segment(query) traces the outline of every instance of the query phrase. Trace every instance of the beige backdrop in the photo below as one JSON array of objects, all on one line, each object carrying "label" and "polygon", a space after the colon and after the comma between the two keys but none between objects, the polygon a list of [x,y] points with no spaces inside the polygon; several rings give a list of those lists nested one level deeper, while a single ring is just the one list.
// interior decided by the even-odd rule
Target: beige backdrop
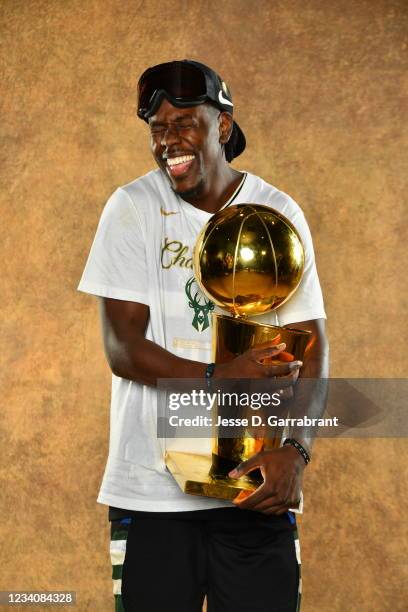
[{"label": "beige backdrop", "polygon": [[[108,450],[110,373],[104,360],[95,299],[75,292],[104,202],[114,188],[153,168],[145,125],[135,118],[135,87],[139,73],[149,65],[172,59],[193,58],[209,63],[223,75],[233,91],[237,119],[247,134],[248,150],[233,165],[256,173],[291,194],[303,207],[311,227],[328,311],[332,376],[405,377],[406,298],[404,253],[408,239],[403,214],[407,168],[402,149],[407,145],[407,117],[403,115],[406,87],[408,6],[406,0],[169,1],[81,0],[1,0],[1,38],[2,54],[1,101],[4,112],[1,142],[3,219],[2,317],[2,366],[1,565],[0,589],[76,589],[79,611],[112,610],[106,509],[94,503]],[[319,441],[306,478],[306,512],[301,521],[304,587],[304,612],[404,611],[408,594],[402,590],[406,569],[402,543],[407,506],[400,474],[408,459],[404,440]]]}]

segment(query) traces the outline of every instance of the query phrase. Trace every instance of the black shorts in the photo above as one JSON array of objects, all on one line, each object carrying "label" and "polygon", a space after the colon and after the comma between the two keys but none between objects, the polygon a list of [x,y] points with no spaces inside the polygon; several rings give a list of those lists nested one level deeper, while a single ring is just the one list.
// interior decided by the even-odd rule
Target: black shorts
[{"label": "black shorts", "polygon": [[300,608],[300,558],[295,519],[292,513],[280,516],[268,516],[255,512],[229,508],[203,511],[168,513],[131,512],[128,516],[111,520],[111,548],[116,612],[201,612],[206,595],[208,612],[297,612]]}]

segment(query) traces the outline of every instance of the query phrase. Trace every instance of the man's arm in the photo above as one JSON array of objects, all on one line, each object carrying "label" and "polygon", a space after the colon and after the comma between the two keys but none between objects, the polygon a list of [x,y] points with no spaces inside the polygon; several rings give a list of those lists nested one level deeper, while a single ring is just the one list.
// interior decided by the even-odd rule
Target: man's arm
[{"label": "man's arm", "polygon": [[144,338],[149,319],[149,307],[144,304],[106,298],[100,298],[99,302],[105,351],[108,362],[112,371],[116,375],[129,380],[133,380],[148,385],[155,386],[159,378],[204,378],[206,364],[179,358],[153,342]]},{"label": "man's arm", "polygon": [[[115,375],[155,387],[159,378],[204,378],[207,364],[178,357],[155,343],[145,338],[145,334],[149,318],[149,307],[144,304],[108,298],[100,298],[100,309],[105,351],[110,368]],[[285,346],[281,344],[260,349],[250,349],[230,362],[216,365],[216,378],[258,378],[285,375],[285,383],[290,384],[297,376],[301,362],[286,363],[281,365],[263,365],[260,360],[278,356]]]},{"label": "man's arm", "polygon": [[[244,499],[235,501],[240,508],[254,510],[269,514],[283,514],[290,508],[296,506],[299,501],[305,462],[298,450],[289,444],[278,449],[259,453],[243,463],[230,473],[231,477],[238,478],[257,468],[261,470],[265,482],[252,494]],[[326,386],[323,382],[328,379],[329,365],[329,352],[324,319],[318,319],[292,324],[288,327],[300,329],[309,329],[312,333],[312,338],[304,357],[304,364],[300,371],[299,379],[315,379],[317,384],[298,385],[300,391],[295,393],[295,403],[294,412],[290,416],[307,416],[317,418],[322,415],[325,409],[326,397]],[[313,440],[310,430],[297,429],[290,434],[295,438],[310,452]]]},{"label": "man's arm", "polygon": [[[304,358],[304,364],[299,373],[299,379],[307,380],[307,383],[297,385],[295,392],[295,397],[290,415],[294,419],[305,416],[312,418],[319,418],[323,415],[326,406],[329,371],[329,346],[325,327],[325,318],[298,323],[292,324],[288,327],[299,329],[306,329],[312,331],[312,340],[307,349]],[[291,436],[299,441],[308,451],[310,456],[314,438],[315,429],[297,427],[292,429]]]}]

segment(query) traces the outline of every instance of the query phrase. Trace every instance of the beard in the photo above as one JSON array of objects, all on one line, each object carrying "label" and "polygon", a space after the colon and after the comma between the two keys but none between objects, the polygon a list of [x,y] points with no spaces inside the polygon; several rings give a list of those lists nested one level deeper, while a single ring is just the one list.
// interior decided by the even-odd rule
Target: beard
[{"label": "beard", "polygon": [[202,178],[195,186],[187,190],[183,191],[178,191],[171,186],[173,192],[179,196],[184,200],[188,202],[189,200],[193,198],[194,199],[198,197],[203,193],[204,187],[204,181]]}]

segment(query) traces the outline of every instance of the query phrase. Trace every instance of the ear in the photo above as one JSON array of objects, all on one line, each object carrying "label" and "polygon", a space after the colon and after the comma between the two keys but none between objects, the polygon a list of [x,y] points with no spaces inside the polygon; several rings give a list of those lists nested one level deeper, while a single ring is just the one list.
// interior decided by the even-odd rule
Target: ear
[{"label": "ear", "polygon": [[227,112],[221,112],[219,116],[219,140],[221,144],[225,144],[229,141],[233,128],[233,119],[231,114]]}]

